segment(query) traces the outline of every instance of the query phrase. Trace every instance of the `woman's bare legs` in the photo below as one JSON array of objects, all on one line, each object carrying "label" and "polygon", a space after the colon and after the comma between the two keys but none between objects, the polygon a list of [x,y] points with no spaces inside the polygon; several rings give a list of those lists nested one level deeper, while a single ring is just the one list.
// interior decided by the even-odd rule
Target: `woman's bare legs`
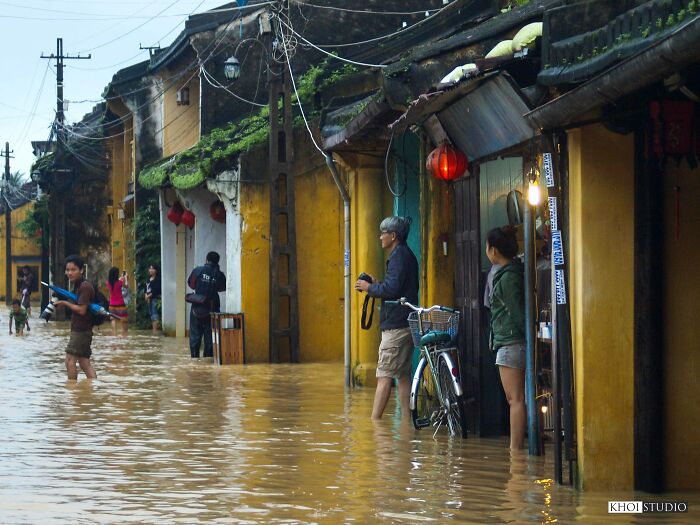
[{"label": "woman's bare legs", "polygon": [[503,388],[510,408],[510,450],[517,450],[522,449],[525,434],[526,420],[526,410],[524,398],[525,371],[521,369],[499,366],[499,371]]}]

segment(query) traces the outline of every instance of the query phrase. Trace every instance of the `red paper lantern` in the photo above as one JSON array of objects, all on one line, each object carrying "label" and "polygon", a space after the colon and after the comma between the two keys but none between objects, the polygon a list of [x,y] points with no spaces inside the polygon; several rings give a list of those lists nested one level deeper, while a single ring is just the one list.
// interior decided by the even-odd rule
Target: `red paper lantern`
[{"label": "red paper lantern", "polygon": [[175,202],[171,207],[167,213],[166,218],[177,226],[181,222],[184,210],[183,209],[179,202]]},{"label": "red paper lantern", "polygon": [[453,181],[461,177],[468,167],[468,161],[466,155],[457,149],[447,143],[443,143],[429,154],[426,163],[427,170],[437,179],[447,181]]},{"label": "red paper lantern", "polygon": [[181,222],[190,229],[194,228],[195,222],[195,217],[194,213],[189,210],[186,210],[182,213]]},{"label": "red paper lantern", "polygon": [[217,222],[222,223],[226,223],[226,211],[223,202],[219,200],[212,203],[210,207],[210,214],[212,219]]}]

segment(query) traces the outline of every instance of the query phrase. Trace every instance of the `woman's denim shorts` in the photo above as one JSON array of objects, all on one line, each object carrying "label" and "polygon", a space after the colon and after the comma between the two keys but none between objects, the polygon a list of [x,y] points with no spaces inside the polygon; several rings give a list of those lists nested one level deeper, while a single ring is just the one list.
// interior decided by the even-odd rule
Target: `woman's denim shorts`
[{"label": "woman's denim shorts", "polygon": [[158,310],[157,303],[155,300],[151,300],[148,304],[148,310],[150,317],[151,321],[159,321],[160,318]]},{"label": "woman's denim shorts", "polygon": [[496,361],[496,365],[524,370],[526,366],[525,348],[526,349],[525,343],[516,343],[500,347],[497,352]]}]

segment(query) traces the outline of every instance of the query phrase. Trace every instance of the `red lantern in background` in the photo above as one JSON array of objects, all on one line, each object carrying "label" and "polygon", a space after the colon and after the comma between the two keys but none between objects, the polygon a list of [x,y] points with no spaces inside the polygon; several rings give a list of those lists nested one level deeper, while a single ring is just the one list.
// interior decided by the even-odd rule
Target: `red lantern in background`
[{"label": "red lantern in background", "polygon": [[182,213],[181,222],[190,229],[194,228],[195,222],[195,217],[194,213],[189,210],[186,210]]},{"label": "red lantern in background", "polygon": [[219,200],[212,203],[210,207],[210,214],[212,219],[217,222],[222,223],[226,223],[226,212],[225,207],[222,201]]},{"label": "red lantern in background", "polygon": [[171,207],[167,213],[166,218],[177,226],[181,222],[184,210],[183,209],[179,202],[176,201]]},{"label": "red lantern in background", "polygon": [[447,181],[453,181],[461,177],[468,167],[468,161],[466,155],[449,144],[445,142],[431,152],[428,157],[426,163],[426,168],[436,179]]}]

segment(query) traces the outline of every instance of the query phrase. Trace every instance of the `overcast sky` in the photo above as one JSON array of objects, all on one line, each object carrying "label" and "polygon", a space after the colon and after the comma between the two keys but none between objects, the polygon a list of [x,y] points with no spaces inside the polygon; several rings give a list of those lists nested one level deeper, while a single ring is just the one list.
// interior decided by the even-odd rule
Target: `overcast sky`
[{"label": "overcast sky", "polygon": [[28,174],[33,160],[31,140],[47,140],[56,105],[56,81],[54,61],[41,59],[41,54],[56,53],[56,37],[63,37],[64,54],[92,55],[91,60],[66,60],[64,72],[64,98],[69,101],[66,117],[68,123],[79,121],[99,100],[104,88],[117,70],[148,58],[148,51],[139,51],[139,44],[168,46],[183,28],[188,14],[204,11],[225,4],[227,0],[0,0],[0,47],[3,51],[3,73],[0,77],[0,148],[9,142],[16,158],[11,159],[11,170]]}]

